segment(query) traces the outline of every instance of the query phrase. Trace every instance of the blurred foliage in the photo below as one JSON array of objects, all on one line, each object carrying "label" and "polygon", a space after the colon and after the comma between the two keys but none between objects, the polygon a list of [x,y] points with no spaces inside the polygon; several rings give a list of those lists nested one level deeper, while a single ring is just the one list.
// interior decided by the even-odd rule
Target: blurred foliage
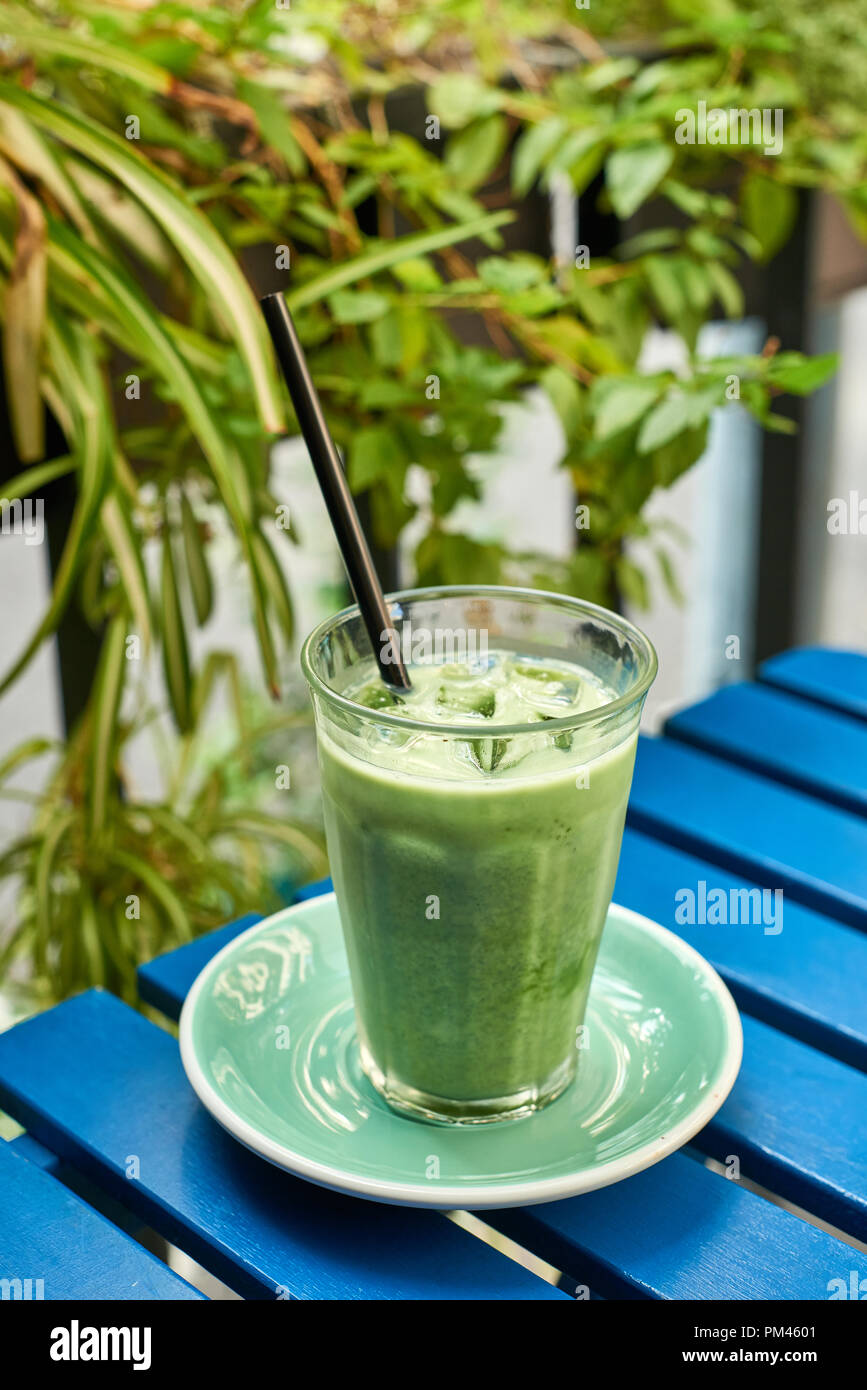
[{"label": "blurred foliage", "polygon": [[[2,693],[75,603],[108,635],[90,707],[37,816],[59,829],[54,862],[40,832],[5,867],[25,879],[25,916],[43,933],[49,971],[53,923],[95,912],[108,941],[117,901],[102,874],[116,852],[138,856],[139,887],[178,855],[177,901],[196,927],[209,921],[191,863],[123,791],[124,714],[132,700],[124,640],[131,632],[162,659],[167,701],[183,738],[194,738],[202,708],[189,628],[208,624],[214,598],[204,506],[220,505],[235,536],[267,687],[275,695],[293,620],[280,552],[294,537],[270,483],[267,436],[284,428],[284,406],[257,304],[238,262],[264,246],[280,273],[354,489],[368,496],[375,539],[391,546],[419,510],[405,490],[409,468],[422,468],[431,490],[415,561],[422,582],[527,580],[604,601],[646,601],[647,577],[624,553],[623,541],[650,533],[643,509],[654,488],[670,486],[703,452],[711,412],[735,398],[767,429],[788,429],[772,405],[779,394],[811,392],[834,368],[771,342],[757,358],[707,362],[695,350],[701,326],[716,315],[741,316],[740,262],[772,258],[793,229],[799,188],[824,188],[838,197],[861,232],[867,225],[860,5],[686,0],[576,8],[575,3],[468,0],[294,0],[285,8],[274,0],[3,0],[0,58],[0,239],[4,364],[18,452],[29,469],[4,488],[7,498],[30,496],[59,473],[75,473],[78,503],[43,621],[0,681]],[[535,384],[548,393],[563,427],[563,461],[591,518],[570,561],[512,553],[500,537],[473,540],[454,523],[457,503],[480,494],[472,458],[496,450],[504,405]],[[500,230],[532,188],[558,184],[593,196],[625,222],[651,199],[662,211],[652,231],[629,238],[613,256],[560,264],[504,248]],[[699,102],[726,107],[782,109],[784,146],[678,144],[678,114]],[[675,329],[688,349],[684,372],[644,374],[637,365],[646,330],[656,322]],[[392,125],[395,98],[414,88],[426,120],[416,137]],[[69,456],[43,465],[43,401],[63,427]],[[154,901],[165,936],[150,935],[147,950],[175,941],[181,919]],[[666,535],[652,532],[663,580],[677,588]],[[482,324],[488,346],[467,346],[455,323]],[[247,888],[235,879],[226,899],[245,906]],[[188,825],[199,807],[163,807]],[[161,554],[156,576],[145,563],[146,544]],[[486,249],[469,260],[466,242]]]}]

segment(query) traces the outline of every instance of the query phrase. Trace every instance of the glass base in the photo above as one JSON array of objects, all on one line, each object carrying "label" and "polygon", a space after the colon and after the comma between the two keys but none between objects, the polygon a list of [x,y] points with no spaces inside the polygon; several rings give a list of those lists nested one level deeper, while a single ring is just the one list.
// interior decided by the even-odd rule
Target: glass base
[{"label": "glass base", "polygon": [[524,1117],[543,1108],[559,1097],[571,1082],[575,1074],[577,1057],[572,1053],[540,1086],[525,1088],[506,1096],[489,1098],[456,1100],[427,1093],[387,1077],[363,1043],[359,1040],[362,1067],[370,1082],[391,1108],[412,1118],[434,1124],[461,1125],[476,1125]]}]

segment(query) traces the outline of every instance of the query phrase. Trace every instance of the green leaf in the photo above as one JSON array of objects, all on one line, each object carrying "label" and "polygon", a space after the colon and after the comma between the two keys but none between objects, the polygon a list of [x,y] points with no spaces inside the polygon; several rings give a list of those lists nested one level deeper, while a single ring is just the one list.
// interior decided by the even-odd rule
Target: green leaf
[{"label": "green leaf", "polygon": [[615,577],[618,588],[626,600],[642,610],[646,610],[649,606],[649,593],[647,581],[645,574],[634,562],[624,555],[620,555],[615,563]]},{"label": "green leaf", "polygon": [[477,265],[477,272],[483,285],[505,294],[509,294],[529,289],[547,279],[549,269],[541,258],[527,254],[518,254],[507,257],[497,256],[483,258]]},{"label": "green leaf", "polygon": [[337,290],[412,258],[430,253],[465,240],[480,237],[496,228],[514,220],[515,213],[509,211],[488,214],[457,225],[450,225],[397,238],[365,251],[358,256],[344,261],[308,281],[302,286],[286,294],[286,300],[293,313],[300,309],[321,301]]},{"label": "green leaf", "polygon": [[33,497],[45,484],[74,471],[77,462],[72,455],[66,455],[48,463],[37,465],[20,473],[1,485],[3,497],[9,502],[20,498]]},{"label": "green leaf", "polygon": [[162,320],[120,264],[108,262],[67,228],[53,221],[50,225],[52,262],[70,274],[86,277],[99,297],[104,311],[121,330],[120,347],[135,347],[163,377],[186,414],[192,431],[210,464],[225,504],[243,539],[245,524],[250,508],[243,476],[226,444],[225,436],[209,408],[196,380]]},{"label": "green leaf", "polygon": [[606,164],[606,185],[614,212],[622,220],[627,220],[650,195],[663,179],[673,161],[673,151],[670,146],[661,142],[649,142],[616,150],[608,157]]},{"label": "green leaf", "polygon": [[647,454],[657,449],[691,426],[693,422],[693,401],[687,393],[680,392],[668,395],[648,414],[639,433],[636,446],[639,454]]},{"label": "green leaf", "polygon": [[181,491],[181,519],[186,567],[197,620],[200,626],[206,623],[213,609],[213,585],[201,530],[186,492]]},{"label": "green leaf", "polygon": [[742,289],[732,273],[718,261],[709,261],[707,265],[707,270],[716,295],[727,317],[731,319],[739,319],[743,316],[744,308],[744,297]]},{"label": "green leaf", "polygon": [[766,378],[768,382],[786,392],[796,395],[808,395],[826,383],[837,369],[839,361],[837,354],[832,353],[811,357],[805,357],[799,353],[781,353],[770,360],[767,370]]},{"label": "green leaf", "polygon": [[72,811],[65,811],[53,818],[46,830],[38,851],[34,868],[34,889],[36,924],[35,962],[38,972],[44,973],[47,966],[48,947],[51,940],[53,919],[52,906],[53,897],[52,878],[59,846],[76,819]]},{"label": "green leaf", "polygon": [[183,187],[129,146],[130,142],[104,129],[96,122],[11,83],[1,83],[0,98],[119,180],[150,212],[163,229],[231,333],[245,361],[264,426],[273,433],[282,429],[283,419],[270,342],[255,299],[232,254],[211,222],[191,203]]},{"label": "green leaf", "polygon": [[292,121],[286,108],[280,98],[273,90],[242,77],[238,84],[238,95],[254,110],[263,139],[282,156],[290,173],[299,176],[305,172],[307,160],[292,130]]},{"label": "green leaf", "polygon": [[99,239],[71,179],[52,148],[38,129],[19,112],[7,106],[0,106],[0,149],[13,164],[26,171],[30,179],[35,180],[49,192],[76,228],[93,244],[98,244]]},{"label": "green leaf", "polygon": [[507,121],[502,114],[497,113],[474,122],[449,139],[444,164],[446,171],[463,189],[474,189],[485,184],[500,161],[508,139],[509,130]]},{"label": "green leaf", "polygon": [[132,615],[147,653],[152,643],[152,628],[149,590],[142,557],[141,545],[122,494],[116,489],[107,495],[101,508],[101,524],[115,561]]},{"label": "green leaf", "polygon": [[90,708],[92,721],[89,796],[89,821],[91,833],[98,836],[105,827],[112,780],[115,774],[115,763],[118,715],[126,670],[126,615],[122,612],[112,619],[103,642]]},{"label": "green leaf", "polygon": [[603,378],[605,388],[595,412],[594,434],[597,439],[607,438],[636,423],[659,397],[659,386],[654,383],[631,379]]},{"label": "green leaf", "polygon": [[657,548],[655,552],[660,571],[666,590],[675,603],[684,604],[684,594],[679,584],[675,570],[669,554],[663,548]]},{"label": "green leaf", "polygon": [[191,709],[191,676],[187,641],[172,551],[171,529],[167,517],[164,527],[162,551],[161,618],[163,661],[164,673],[172,711],[178,728],[183,733],[188,732],[192,726]]},{"label": "green leaf", "polygon": [[0,695],[7,689],[28,664],[46,636],[53,632],[68,604],[92,525],[100,506],[113,445],[110,413],[92,336],[78,325],[51,320],[46,329],[49,352],[56,376],[63,380],[63,393],[70,401],[70,427],[74,433],[74,451],[79,463],[80,478],[78,496],[60,562],[56,569],[51,598],[35,632],[20,655],[0,682]]},{"label": "green leaf", "polygon": [[392,273],[398,281],[411,291],[418,293],[437,293],[442,287],[442,279],[430,261],[422,257],[413,257],[392,267]]},{"label": "green leaf", "polygon": [[499,108],[503,95],[495,88],[488,87],[473,75],[459,72],[449,72],[439,78],[427,93],[428,110],[439,117],[443,124],[450,128],[459,128],[478,117],[488,115]]},{"label": "green leaf", "polygon": [[544,389],[555,409],[562,425],[567,441],[572,439],[580,426],[583,415],[582,393],[577,381],[563,368],[553,364],[544,370],[539,379],[540,386]]},{"label": "green leaf", "polygon": [[746,230],[755,237],[760,249],[758,258],[763,262],[771,260],[789,238],[798,217],[798,199],[795,190],[775,179],[771,179],[761,174],[751,172],[745,175],[741,185],[740,196],[741,217]]},{"label": "green leaf", "polygon": [[362,492],[388,473],[396,464],[405,471],[406,464],[400,451],[397,439],[392,431],[384,426],[374,426],[361,429],[355,433],[350,446],[347,474],[352,492]]},{"label": "green leaf", "polygon": [[540,170],[566,132],[567,124],[561,116],[553,116],[527,128],[516,142],[511,162],[511,182],[513,191],[518,198],[525,196],[533,184]]},{"label": "green leaf", "polygon": [[707,444],[708,424],[706,419],[701,425],[690,427],[678,434],[666,444],[656,449],[652,456],[653,486],[669,487],[703,455]]},{"label": "green leaf", "polygon": [[283,570],[269,542],[260,531],[256,530],[253,533],[253,543],[259,569],[267,596],[273,608],[286,642],[291,644],[294,634],[294,617],[291,599]]},{"label": "green leaf", "polygon": [[30,193],[4,159],[0,156],[0,181],[10,189],[17,205],[18,221],[14,246],[14,257],[5,291],[3,343],[3,364],[12,430],[19,458],[25,462],[41,459],[44,452],[44,412],[40,384],[41,365],[46,295],[46,236],[45,219],[38,200]]},{"label": "green leaf", "polygon": [[38,23],[34,19],[12,11],[7,4],[4,8],[3,23],[4,36],[14,39],[23,51],[33,54],[52,54],[88,68],[96,68],[110,72],[114,80],[127,79],[151,91],[168,96],[172,83],[172,74],[137,54],[132,44],[117,45],[98,38],[93,33],[81,34],[68,27],[50,26]]},{"label": "green leaf", "polygon": [[163,910],[174,928],[177,940],[181,942],[189,941],[193,936],[189,918],[181,900],[165,879],[145,860],[137,855],[121,849],[107,851],[108,862],[131,873],[152,896],[156,902]]},{"label": "green leaf", "polygon": [[371,322],[383,316],[390,309],[390,300],[382,294],[372,291],[338,290],[328,297],[328,307],[336,322],[342,324],[353,324]]}]

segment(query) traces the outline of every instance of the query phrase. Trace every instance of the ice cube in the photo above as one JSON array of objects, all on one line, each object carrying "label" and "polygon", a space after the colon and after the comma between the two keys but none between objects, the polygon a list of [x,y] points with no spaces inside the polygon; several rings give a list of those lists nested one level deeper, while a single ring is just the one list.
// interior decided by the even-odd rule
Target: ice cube
[{"label": "ice cube", "polygon": [[509,740],[505,738],[479,738],[461,742],[459,746],[461,752],[478,770],[488,773],[495,771],[502,763],[506,755],[509,745]]},{"label": "ice cube", "polygon": [[355,702],[373,710],[401,707],[405,702],[398,694],[388,689],[383,682],[376,680],[368,683],[353,697]]},{"label": "ice cube", "polygon": [[583,687],[580,677],[571,675],[567,672],[527,662],[515,662],[510,665],[510,685],[525,700],[538,710],[555,709],[562,711],[576,706],[580,703]]},{"label": "ice cube", "polygon": [[496,691],[484,678],[474,677],[463,667],[445,666],[442,673],[449,673],[447,679],[437,688],[436,703],[440,710],[451,712],[459,715],[466,714],[475,715],[487,719],[493,717],[496,706]]}]

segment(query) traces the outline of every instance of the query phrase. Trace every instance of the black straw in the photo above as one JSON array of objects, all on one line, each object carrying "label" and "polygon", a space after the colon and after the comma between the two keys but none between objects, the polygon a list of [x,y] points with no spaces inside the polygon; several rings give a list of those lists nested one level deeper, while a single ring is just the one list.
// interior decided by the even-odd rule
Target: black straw
[{"label": "black straw", "polygon": [[[339,545],[350,582],[372,645],[382,679],[390,686],[401,689],[410,689],[410,681],[402,661],[393,625],[337,451],[329,431],[289,309],[281,291],[261,298],[262,309]],[[384,643],[388,643],[395,654],[394,661],[384,661]]]}]

